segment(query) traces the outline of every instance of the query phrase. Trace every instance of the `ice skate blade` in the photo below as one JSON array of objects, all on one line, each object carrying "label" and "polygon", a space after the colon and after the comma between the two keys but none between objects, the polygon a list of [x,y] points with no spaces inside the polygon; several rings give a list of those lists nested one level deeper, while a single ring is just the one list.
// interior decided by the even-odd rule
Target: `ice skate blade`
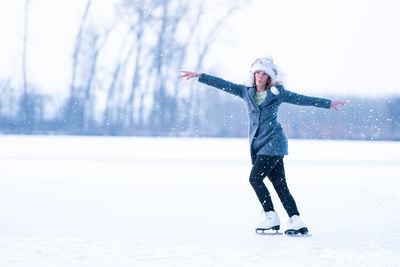
[{"label": "ice skate blade", "polygon": [[308,230],[307,227],[303,227],[303,228],[298,229],[300,230],[289,229],[285,231],[285,235],[293,237],[299,237],[304,236],[302,237],[310,236],[312,235],[308,234]]},{"label": "ice skate blade", "polygon": [[266,229],[256,228],[256,234],[265,235],[283,235],[283,233],[279,232],[278,229],[273,229],[275,230],[270,229]]}]

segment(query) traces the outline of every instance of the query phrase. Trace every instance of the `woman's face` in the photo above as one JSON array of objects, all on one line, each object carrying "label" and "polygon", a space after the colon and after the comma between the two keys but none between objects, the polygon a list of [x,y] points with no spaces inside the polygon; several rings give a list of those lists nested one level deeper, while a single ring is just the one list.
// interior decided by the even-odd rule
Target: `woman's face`
[{"label": "woman's face", "polygon": [[255,83],[257,88],[266,88],[267,81],[269,76],[268,75],[267,73],[261,70],[259,70],[255,72]]}]

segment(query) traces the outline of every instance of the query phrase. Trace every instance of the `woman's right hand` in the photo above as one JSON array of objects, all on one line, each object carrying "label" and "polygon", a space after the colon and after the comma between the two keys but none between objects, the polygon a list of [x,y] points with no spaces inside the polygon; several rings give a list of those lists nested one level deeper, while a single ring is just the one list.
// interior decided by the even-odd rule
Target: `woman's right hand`
[{"label": "woman's right hand", "polygon": [[184,74],[179,77],[184,78],[186,78],[188,80],[192,78],[199,77],[202,75],[199,73],[188,71],[179,71]]}]

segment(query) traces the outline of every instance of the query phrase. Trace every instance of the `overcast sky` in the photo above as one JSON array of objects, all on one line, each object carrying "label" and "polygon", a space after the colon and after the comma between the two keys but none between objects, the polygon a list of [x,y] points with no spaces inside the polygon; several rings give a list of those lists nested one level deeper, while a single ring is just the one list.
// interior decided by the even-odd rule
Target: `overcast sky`
[{"label": "overcast sky", "polygon": [[[370,96],[400,93],[400,17],[398,13],[400,9],[400,0],[302,0],[283,0],[277,1],[253,0],[251,4],[229,19],[218,37],[218,42],[211,51],[203,71],[210,71],[234,82],[240,83],[245,79],[252,61],[258,56],[271,55],[275,60],[287,88],[297,92],[319,95],[331,95],[356,94],[362,96]],[[71,67],[70,59],[74,38],[86,0],[33,0],[33,6],[31,10],[30,55],[28,59],[28,74],[31,81],[44,89],[68,87]],[[2,39],[0,43],[0,79],[12,77],[16,84],[20,82],[24,0],[0,0],[0,34]],[[110,9],[113,0],[95,0],[97,12],[106,21],[111,14]]]}]

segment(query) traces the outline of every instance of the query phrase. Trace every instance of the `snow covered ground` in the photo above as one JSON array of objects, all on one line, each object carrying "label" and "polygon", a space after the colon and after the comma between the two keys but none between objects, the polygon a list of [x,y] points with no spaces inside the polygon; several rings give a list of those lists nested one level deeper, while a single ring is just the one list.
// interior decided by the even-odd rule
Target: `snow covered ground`
[{"label": "snow covered ground", "polygon": [[[303,219],[307,222],[312,237],[292,238],[284,236],[262,236],[254,234],[254,228],[260,220],[260,206],[247,180],[251,168],[247,140],[243,139],[186,139],[164,138],[0,136],[0,266],[186,266],[400,266],[400,142],[368,142],[297,140],[289,140],[290,155],[285,160],[289,187],[296,200]],[[270,189],[278,213],[284,223],[287,217],[274,192]]]}]

